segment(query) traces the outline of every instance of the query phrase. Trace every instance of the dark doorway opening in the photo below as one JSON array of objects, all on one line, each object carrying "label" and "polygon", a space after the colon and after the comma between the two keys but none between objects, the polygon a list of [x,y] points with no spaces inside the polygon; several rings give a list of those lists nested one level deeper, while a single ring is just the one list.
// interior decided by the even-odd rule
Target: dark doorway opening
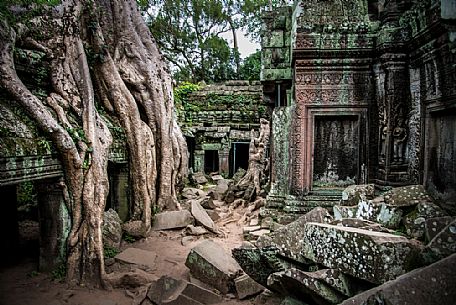
[{"label": "dark doorway opening", "polygon": [[313,185],[316,187],[343,187],[347,185],[358,183],[359,163],[359,120],[358,116],[352,115],[345,115],[343,116],[316,116],[315,121],[313,177]]},{"label": "dark doorway opening", "polygon": [[229,157],[230,159],[230,176],[233,176],[239,168],[244,168],[242,169],[247,170],[248,166],[249,152],[249,143],[247,142],[234,142],[236,143],[232,143]]},{"label": "dark doorway opening", "polygon": [[185,137],[189,154],[189,162],[188,164],[189,168],[195,171],[194,164],[194,156],[196,143],[194,137],[189,137],[187,136]]},{"label": "dark doorway opening", "polygon": [[216,150],[205,150],[204,167],[204,172],[208,174],[214,172],[218,172],[219,170],[219,158],[218,151]]},{"label": "dark doorway opening", "polygon": [[0,222],[0,233],[2,240],[3,255],[0,263],[0,267],[8,267],[20,265],[26,263],[32,264],[34,270],[38,270],[38,265],[40,249],[40,230],[38,214],[38,208],[35,189],[33,183],[28,182],[15,185],[0,187],[0,192],[2,195],[2,219]]},{"label": "dark doorway opening", "polygon": [[122,221],[127,221],[129,217],[130,201],[129,180],[129,169],[127,163],[122,163],[108,162],[108,173],[110,186],[106,204],[105,211],[109,210],[111,208],[117,212],[119,216]]}]

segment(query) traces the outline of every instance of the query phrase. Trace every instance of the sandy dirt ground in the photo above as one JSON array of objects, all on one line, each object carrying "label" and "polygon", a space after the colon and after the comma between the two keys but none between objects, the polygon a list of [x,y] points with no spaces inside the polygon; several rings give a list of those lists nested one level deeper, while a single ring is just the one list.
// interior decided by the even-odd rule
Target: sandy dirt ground
[{"label": "sandy dirt ground", "polygon": [[[0,305],[128,305],[135,304],[145,292],[145,287],[132,289],[118,288],[109,290],[91,289],[84,287],[70,287],[66,284],[52,279],[51,274],[40,273],[36,272],[38,263],[36,258],[26,257],[17,262],[0,268]],[[196,237],[188,244],[182,245],[182,230],[173,230],[154,232],[147,238],[132,243],[122,242],[122,249],[133,247],[155,252],[158,256],[156,262],[156,267],[152,270],[146,271],[157,278],[167,274],[175,278],[189,280],[190,276],[188,268],[184,264],[190,249],[196,245],[205,238],[209,238],[220,244],[228,250],[238,246],[243,242],[242,231],[243,222],[233,221],[220,221],[219,224],[224,234],[217,236],[213,234]],[[252,299],[242,301],[238,300],[233,295],[224,298],[223,305],[252,304]],[[132,267],[119,267],[117,262],[107,267],[107,272],[119,272],[123,269]],[[244,211],[235,211],[233,219],[238,220]]]}]

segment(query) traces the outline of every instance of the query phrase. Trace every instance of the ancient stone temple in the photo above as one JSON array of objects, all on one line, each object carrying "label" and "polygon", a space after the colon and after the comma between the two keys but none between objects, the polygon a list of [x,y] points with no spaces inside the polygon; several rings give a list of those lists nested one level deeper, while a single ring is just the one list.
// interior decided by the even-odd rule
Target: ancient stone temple
[{"label": "ancient stone temple", "polygon": [[265,211],[306,212],[316,205],[329,207],[340,198],[340,189],[351,184],[374,183],[379,187],[422,184],[436,197],[450,206],[456,207],[456,115],[456,24],[456,3],[450,0],[383,0],[379,1],[357,0],[304,0],[265,14],[262,47],[263,68],[261,76],[265,98],[276,101],[272,124],[272,186]]},{"label": "ancient stone temple", "polygon": [[186,137],[189,151],[189,166],[195,172],[203,172],[207,174],[217,172],[226,176],[232,176],[240,167],[247,171],[249,156],[249,145],[252,130],[257,133],[259,129],[261,117],[270,121],[271,113],[271,106],[269,100],[262,99],[262,88],[260,82],[238,81],[228,81],[220,84],[206,85],[182,98],[182,109],[180,113],[179,122]]}]

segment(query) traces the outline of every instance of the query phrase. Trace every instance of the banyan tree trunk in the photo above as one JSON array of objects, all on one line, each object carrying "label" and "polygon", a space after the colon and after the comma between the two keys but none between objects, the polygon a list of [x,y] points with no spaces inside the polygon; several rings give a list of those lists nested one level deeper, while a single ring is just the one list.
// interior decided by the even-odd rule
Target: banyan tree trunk
[{"label": "banyan tree trunk", "polygon": [[[25,20],[29,26],[19,23],[21,10],[13,9],[19,14],[15,20],[0,17],[0,84],[12,98],[26,110],[28,114],[53,143],[60,157],[64,173],[66,203],[70,213],[72,225],[67,244],[67,280],[72,283],[81,283],[94,286],[102,286],[104,273],[101,225],[109,187],[107,171],[108,155],[112,137],[100,109],[119,121],[126,135],[130,172],[130,189],[133,197],[131,219],[140,221],[144,234],[149,230],[152,208],[169,209],[178,209],[176,184],[186,175],[187,163],[187,150],[185,141],[174,117],[171,79],[165,64],[148,29],[143,20],[134,0],[65,0],[58,6],[37,10],[37,16]],[[26,87],[16,73],[13,54],[16,45],[44,53],[49,62],[52,87],[45,98],[36,96]]]}]

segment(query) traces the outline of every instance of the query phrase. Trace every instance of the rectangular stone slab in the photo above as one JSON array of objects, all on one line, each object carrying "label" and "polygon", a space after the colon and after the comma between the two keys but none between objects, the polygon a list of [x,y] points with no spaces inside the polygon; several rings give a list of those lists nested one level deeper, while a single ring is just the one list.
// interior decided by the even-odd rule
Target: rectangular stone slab
[{"label": "rectangular stone slab", "polygon": [[373,283],[382,283],[395,278],[400,275],[405,273],[413,268],[414,259],[417,259],[420,248],[418,244],[404,237],[381,232],[375,232],[354,228],[315,223],[307,223],[303,229],[305,233],[302,242],[303,249],[301,254],[305,257],[323,265],[329,268],[337,268],[344,272]]},{"label": "rectangular stone slab", "polygon": [[194,220],[191,214],[188,210],[183,210],[179,211],[171,211],[159,213],[154,216],[153,221],[152,230],[161,230],[174,229],[183,228],[189,225],[194,223]]},{"label": "rectangular stone slab", "polygon": [[226,250],[216,243],[210,240],[204,240],[192,249],[187,257],[185,264],[190,270],[192,275],[203,282],[211,285],[223,293],[234,292],[234,279],[242,273],[242,270],[240,266]]}]

